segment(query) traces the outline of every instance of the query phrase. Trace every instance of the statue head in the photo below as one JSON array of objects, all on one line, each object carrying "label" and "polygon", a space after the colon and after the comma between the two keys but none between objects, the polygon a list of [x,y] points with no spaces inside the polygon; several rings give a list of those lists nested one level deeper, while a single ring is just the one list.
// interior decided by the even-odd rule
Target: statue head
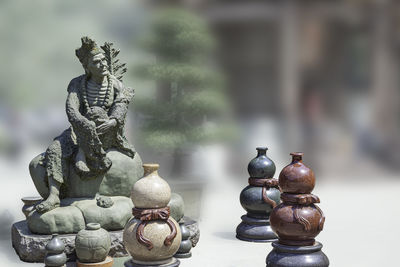
[{"label": "statue head", "polygon": [[84,69],[85,69],[86,75],[91,76],[104,76],[108,74],[108,67],[107,61],[104,55],[97,45],[96,42],[88,37],[81,37],[82,46],[74,51],[76,55],[80,61]]}]

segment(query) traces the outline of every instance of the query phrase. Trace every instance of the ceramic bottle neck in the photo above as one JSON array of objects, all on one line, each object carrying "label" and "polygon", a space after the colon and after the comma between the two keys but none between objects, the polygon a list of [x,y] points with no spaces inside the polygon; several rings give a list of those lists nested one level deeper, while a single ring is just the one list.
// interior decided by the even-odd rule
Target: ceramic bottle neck
[{"label": "ceramic bottle neck", "polygon": [[258,147],[256,148],[257,152],[257,157],[263,156],[267,156],[266,155],[268,148],[266,147]]},{"label": "ceramic bottle neck", "polygon": [[289,154],[292,156],[292,163],[303,162],[302,156],[303,158],[304,153],[300,152],[294,152]]},{"label": "ceramic bottle neck", "polygon": [[144,177],[152,175],[152,176],[154,175],[158,175],[159,164],[143,164],[144,172]]}]

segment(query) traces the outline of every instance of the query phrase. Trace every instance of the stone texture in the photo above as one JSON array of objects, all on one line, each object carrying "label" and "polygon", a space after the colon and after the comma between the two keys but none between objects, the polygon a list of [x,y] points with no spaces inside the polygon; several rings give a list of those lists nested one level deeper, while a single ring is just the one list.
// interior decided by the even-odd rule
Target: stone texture
[{"label": "stone texture", "polygon": [[[112,160],[112,165],[109,171],[105,175],[101,175],[90,179],[83,179],[78,176],[72,167],[70,169],[69,176],[67,180],[67,186],[64,193],[66,197],[94,197],[98,192],[103,195],[112,196],[124,196],[129,197],[131,189],[136,181],[143,177],[143,172],[142,161],[140,156],[137,152],[133,159],[115,150],[111,150],[107,152],[107,156]],[[48,197],[48,188],[45,175],[45,168],[41,163],[44,159],[44,152],[33,159],[30,163],[29,168],[32,179],[39,194],[45,199]]]},{"label": "stone texture", "polygon": [[311,246],[287,246],[283,245],[278,242],[272,243],[273,249],[267,257],[266,262],[266,267],[296,267],[300,266],[305,267],[329,267],[329,260],[325,254],[321,251],[322,247],[322,244],[318,242]]},{"label": "stone texture", "polygon": [[111,197],[114,203],[111,207],[107,208],[98,207],[95,200],[86,200],[76,201],[72,203],[72,205],[78,207],[82,212],[86,223],[99,223],[101,227],[107,230],[119,230],[123,229],[125,225],[132,216],[132,212],[133,204],[130,198],[124,197]]},{"label": "stone texture", "polygon": [[85,222],[84,218],[80,209],[74,206],[66,206],[57,208],[43,214],[38,213],[36,210],[30,213],[27,220],[29,228],[32,232],[37,234],[68,233],[72,233],[77,232],[85,227]]},{"label": "stone texture", "polygon": [[237,226],[236,231],[236,237],[241,240],[252,242],[271,242],[276,240],[277,238],[276,234],[272,230],[270,224],[269,219],[265,218],[264,219],[260,218],[253,218],[246,215],[241,216],[242,222]]},{"label": "stone texture", "polygon": [[[51,240],[52,236],[50,235],[36,235],[31,233],[28,228],[26,221],[21,221],[14,224],[11,231],[12,237],[12,245],[22,261],[29,262],[38,262],[42,263],[44,259],[46,250],[45,249],[46,244]],[[111,248],[109,254],[112,257],[125,257],[129,255],[122,244],[122,230],[120,231],[111,231],[109,232],[111,239]],[[76,261],[75,246],[75,234],[65,234],[57,236],[65,243],[65,251],[69,261]]]},{"label": "stone texture", "polygon": [[61,233],[59,234],[76,233],[85,228],[85,223],[99,223],[101,227],[107,230],[119,230],[123,229],[125,225],[131,217],[133,204],[130,198],[124,197],[111,197],[114,203],[110,208],[104,208],[97,206],[95,199],[63,199],[61,203],[61,207],[52,210],[44,214],[40,214],[35,211],[30,214],[27,220],[30,231],[37,234],[42,234]]},{"label": "stone texture", "polygon": [[69,180],[67,181],[68,187],[67,197],[94,197],[98,193],[108,196],[124,196],[129,197],[131,189],[137,180],[138,181],[143,175],[142,161],[139,154],[137,152],[133,159],[120,152],[113,150],[107,151],[107,156],[112,160],[112,165],[109,171],[105,175],[101,175],[90,179],[83,179],[77,175],[71,166]]},{"label": "stone texture", "polygon": [[190,233],[190,239],[192,243],[192,247],[195,247],[199,241],[200,235],[200,231],[198,222],[186,216],[183,218],[185,226],[189,229]]},{"label": "stone texture", "polygon": [[[39,235],[33,234],[29,231],[26,220],[15,223],[12,227],[11,231],[12,237],[12,245],[22,261],[29,262],[43,262],[45,255],[45,247],[52,237],[51,235]],[[125,257],[130,256],[123,245],[122,236],[122,230],[120,231],[109,231],[111,240],[111,247],[109,255],[115,258]],[[66,234],[57,236],[65,243],[65,251],[69,261],[76,261],[75,248],[75,238],[76,234]],[[199,240],[200,235],[199,226],[197,222],[188,217],[184,217],[186,227],[190,230],[190,239],[192,242],[192,246],[195,247]]]}]

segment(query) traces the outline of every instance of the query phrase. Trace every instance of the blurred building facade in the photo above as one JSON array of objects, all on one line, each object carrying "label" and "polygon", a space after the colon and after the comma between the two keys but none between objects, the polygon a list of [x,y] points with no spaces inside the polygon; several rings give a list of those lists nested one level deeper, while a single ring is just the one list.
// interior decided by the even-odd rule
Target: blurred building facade
[{"label": "blurred building facade", "polygon": [[[327,130],[337,128],[345,132],[338,135],[347,135],[339,143],[348,143],[360,154],[369,155],[394,167],[400,163],[400,158],[396,152],[400,147],[399,135],[400,131],[400,86],[397,73],[399,72],[399,34],[400,2],[392,0],[376,0],[362,1],[350,0],[332,1],[326,0],[240,1],[211,0],[205,1],[184,0],[180,1],[168,1],[167,5],[180,5],[196,11],[208,20],[220,44],[218,57],[228,79],[228,88],[238,118],[245,119],[264,116],[277,118],[281,125],[285,145],[312,152],[315,158],[320,158],[316,150],[324,148],[323,144],[329,142],[338,146],[338,140],[326,140]],[[327,144],[326,149],[335,149]]]}]

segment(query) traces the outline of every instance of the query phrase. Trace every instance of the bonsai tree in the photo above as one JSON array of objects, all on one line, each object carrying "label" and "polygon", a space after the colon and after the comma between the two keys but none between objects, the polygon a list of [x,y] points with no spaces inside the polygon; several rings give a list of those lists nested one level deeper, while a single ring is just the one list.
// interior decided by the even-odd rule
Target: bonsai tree
[{"label": "bonsai tree", "polygon": [[232,134],[232,128],[227,122],[229,107],[223,88],[223,81],[220,74],[212,66],[211,60],[214,47],[214,41],[203,20],[191,13],[182,9],[164,9],[155,15],[151,25],[151,35],[144,43],[145,50],[155,56],[153,62],[139,66],[136,73],[139,77],[154,81],[156,85],[156,91],[154,95],[136,102],[135,109],[146,116],[142,130],[142,141],[150,148],[157,151],[170,151],[175,153],[175,173],[180,171],[180,156],[184,150],[194,145],[218,141],[224,139]]}]

